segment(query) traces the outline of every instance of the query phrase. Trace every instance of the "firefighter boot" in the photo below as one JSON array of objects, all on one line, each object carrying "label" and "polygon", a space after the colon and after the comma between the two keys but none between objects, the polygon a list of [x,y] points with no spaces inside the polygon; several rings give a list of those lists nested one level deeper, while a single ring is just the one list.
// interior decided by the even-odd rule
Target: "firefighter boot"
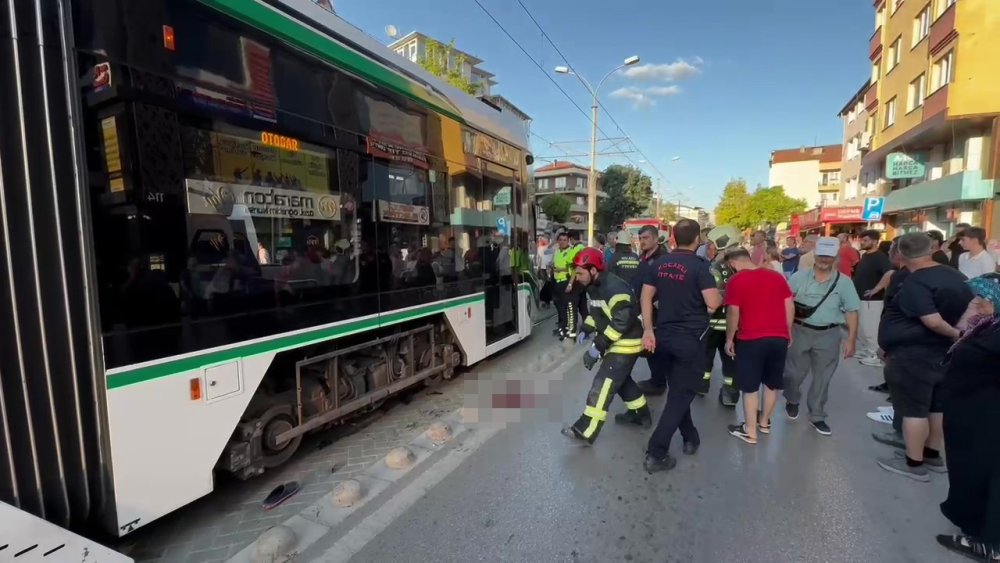
[{"label": "firefighter boot", "polygon": [[562,435],[563,435],[570,439],[578,445],[585,446],[589,446],[593,444],[593,440],[585,438],[582,432],[574,426],[568,426],[561,430]]},{"label": "firefighter boot", "polygon": [[735,387],[731,378],[725,378],[724,383],[719,392],[719,402],[724,406],[734,408],[738,403],[740,396],[739,390]]},{"label": "firefighter boot", "polygon": [[652,417],[648,406],[644,405],[635,410],[631,409],[619,414],[615,414],[615,422],[623,424],[633,424],[645,429],[652,428]]},{"label": "firefighter boot", "polygon": [[711,384],[711,372],[706,372],[703,377],[696,391],[699,396],[705,396],[709,392]]}]

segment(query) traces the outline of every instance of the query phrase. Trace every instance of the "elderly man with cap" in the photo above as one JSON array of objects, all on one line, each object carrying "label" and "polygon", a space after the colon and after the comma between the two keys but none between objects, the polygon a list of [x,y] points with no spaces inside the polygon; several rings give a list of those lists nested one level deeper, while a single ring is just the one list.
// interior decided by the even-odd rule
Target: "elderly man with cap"
[{"label": "elderly man with cap", "polygon": [[[784,375],[784,396],[786,400],[786,414],[790,420],[798,419],[801,396],[800,388],[810,371],[812,378],[807,398],[810,420],[815,430],[822,435],[830,435],[831,431],[826,421],[827,416],[825,409],[830,383],[842,357],[849,358],[854,355],[858,328],[858,313],[861,303],[854,285],[849,277],[841,274],[836,266],[840,243],[837,238],[825,237],[817,241],[815,249],[815,261],[811,269],[801,270],[792,276],[789,281],[794,298],[795,313],[792,329],[792,342],[786,360]],[[847,329],[846,342],[842,329],[845,324]]]}]

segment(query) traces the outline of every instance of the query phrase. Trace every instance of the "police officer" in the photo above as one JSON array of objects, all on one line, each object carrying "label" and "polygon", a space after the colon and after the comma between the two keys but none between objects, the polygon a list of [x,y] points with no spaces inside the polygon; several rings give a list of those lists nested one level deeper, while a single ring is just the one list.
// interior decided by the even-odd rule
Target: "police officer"
[{"label": "police officer", "polygon": [[[700,438],[691,416],[690,407],[701,382],[704,364],[704,338],[709,328],[709,318],[722,304],[722,299],[710,270],[709,262],[695,254],[701,229],[697,222],[689,219],[681,219],[674,227],[675,250],[655,261],[646,269],[641,297],[644,347],[658,357],[656,364],[663,372],[669,385],[666,404],[657,426],[649,440],[644,466],[648,472],[668,470],[676,466],[676,461],[669,453],[670,443],[675,432],[679,429],[684,441],[683,453],[691,455],[696,452],[700,444]],[[654,300],[659,300],[659,305],[655,325],[652,319]]]},{"label": "police officer", "polygon": [[[640,296],[649,265],[668,253],[664,245],[660,244],[659,239],[660,234],[658,229],[650,224],[640,228],[639,232],[640,260],[639,274],[633,280],[633,289],[638,297]],[[647,395],[651,396],[662,395],[666,389],[666,378],[661,368],[657,366],[658,356],[652,355],[647,358],[650,374],[650,379],[638,382],[641,390]],[[656,309],[654,308],[651,320],[655,322]]]},{"label": "police officer", "polygon": [[561,340],[572,335],[575,339],[577,330],[576,323],[576,295],[572,294],[573,260],[579,249],[569,245],[569,235],[565,232],[560,232],[557,237],[557,247],[553,259],[553,277],[556,285],[554,298],[556,302],[557,312],[557,324],[556,335]]},{"label": "police officer", "polygon": [[[705,395],[710,389],[711,380],[716,353],[722,360],[723,384],[719,391],[719,402],[725,406],[734,408],[739,401],[740,393],[734,384],[735,368],[735,360],[725,352],[726,330],[726,317],[725,306],[720,306],[709,320],[710,328],[705,340],[705,363],[703,379],[698,394]],[[720,226],[713,229],[707,234],[708,244],[717,249],[716,259],[712,263],[711,270],[717,286],[724,297],[724,291],[729,279],[736,273],[725,259],[725,251],[739,246],[741,238],[739,231],[732,226]]]},{"label": "police officer", "polygon": [[633,286],[633,282],[638,274],[639,270],[640,262],[639,256],[633,251],[630,241],[631,237],[627,231],[620,231],[615,238],[617,242],[608,262],[608,271]]},{"label": "police officer", "polygon": [[631,376],[631,371],[638,356],[643,353],[641,338],[642,326],[639,320],[639,305],[628,283],[606,269],[603,253],[595,248],[585,248],[574,258],[576,282],[585,287],[591,310],[582,330],[594,334],[594,343],[584,356],[584,364],[590,371],[599,361],[601,365],[588,395],[584,412],[576,422],[562,431],[565,436],[587,444],[593,444],[606,420],[609,406],[616,393],[625,401],[627,411],[615,416],[616,422],[633,424],[646,428],[652,427],[652,418],[645,398]]}]

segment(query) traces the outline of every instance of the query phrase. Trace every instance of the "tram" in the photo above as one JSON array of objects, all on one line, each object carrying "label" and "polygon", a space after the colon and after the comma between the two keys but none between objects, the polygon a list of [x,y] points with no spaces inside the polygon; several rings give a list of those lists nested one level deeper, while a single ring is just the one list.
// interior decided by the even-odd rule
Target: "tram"
[{"label": "tram", "polygon": [[519,121],[437,79],[310,0],[0,0],[0,65],[9,72],[0,89],[0,211],[3,229],[0,250],[0,500],[66,528],[125,535],[211,492],[217,471],[247,479],[284,464],[306,435],[372,409],[403,389],[445,378],[531,335],[537,292],[526,256],[534,219],[524,186],[532,159]]}]

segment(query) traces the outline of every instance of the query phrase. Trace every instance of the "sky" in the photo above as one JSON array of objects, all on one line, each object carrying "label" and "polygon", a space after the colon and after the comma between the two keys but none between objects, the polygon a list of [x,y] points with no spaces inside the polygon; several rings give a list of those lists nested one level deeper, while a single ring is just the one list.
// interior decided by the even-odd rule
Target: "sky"
[{"label": "sky", "polygon": [[[837,115],[869,76],[868,41],[874,30],[874,13],[870,0],[717,0],[710,2],[668,0],[521,0],[573,68],[594,84],[632,55],[640,55],[641,63],[611,76],[599,90],[600,101],[642,153],[627,155],[658,183],[663,196],[691,205],[714,208],[727,181],[743,177],[751,187],[767,184],[770,151],[816,144],[841,144],[843,126]],[[337,0],[334,6],[341,17],[388,44],[385,26],[394,25],[401,35],[416,30],[446,42],[454,38],[458,48],[486,61],[479,67],[497,75],[494,89],[533,117],[531,146],[536,157],[557,157],[589,165],[589,156],[569,158],[564,156],[590,153],[589,93],[574,77],[554,74],[553,67],[567,64],[515,0],[478,0],[545,70],[539,69],[473,0]],[[603,110],[597,122],[610,138],[623,135]],[[599,156],[598,168],[615,163],[628,164],[624,156]],[[546,76],[547,72],[588,115],[582,115]]]}]

